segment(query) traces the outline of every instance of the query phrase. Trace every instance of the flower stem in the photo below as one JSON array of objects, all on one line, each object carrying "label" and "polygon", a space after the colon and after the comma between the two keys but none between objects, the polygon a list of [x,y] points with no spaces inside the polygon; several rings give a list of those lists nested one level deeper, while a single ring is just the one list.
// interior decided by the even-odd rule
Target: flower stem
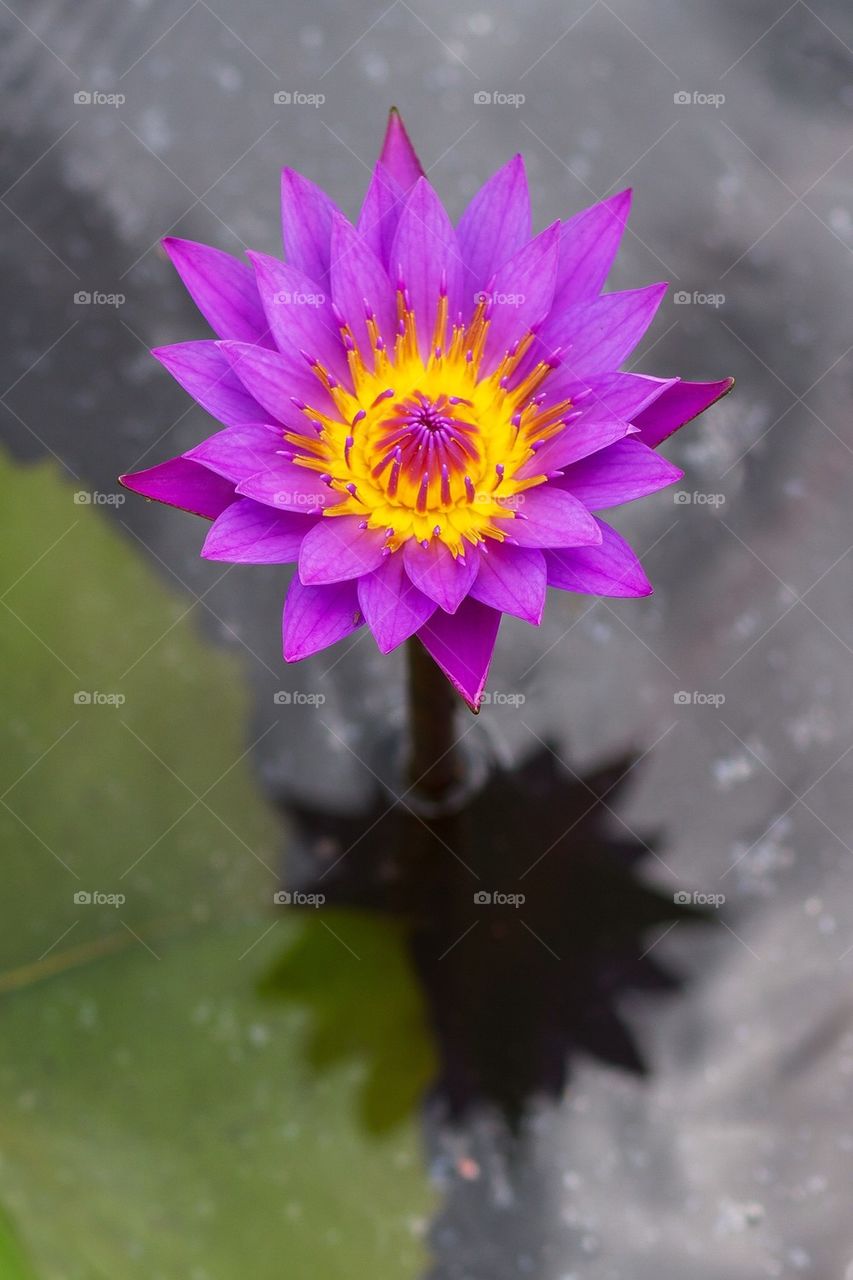
[{"label": "flower stem", "polygon": [[408,782],[414,796],[426,802],[431,807],[440,806],[461,783],[463,775],[461,757],[456,741],[454,722],[458,699],[451,685],[418,640],[413,636],[407,641],[409,737]]}]

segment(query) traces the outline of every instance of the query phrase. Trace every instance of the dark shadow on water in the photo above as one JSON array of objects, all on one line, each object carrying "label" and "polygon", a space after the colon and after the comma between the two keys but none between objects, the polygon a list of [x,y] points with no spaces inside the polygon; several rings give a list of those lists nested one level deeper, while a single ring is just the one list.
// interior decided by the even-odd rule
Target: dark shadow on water
[{"label": "dark shadow on water", "polygon": [[638,1045],[620,1013],[620,1001],[630,990],[664,994],[677,990],[680,981],[648,950],[656,934],[674,920],[701,918],[701,913],[674,903],[673,892],[653,888],[646,877],[657,837],[649,833],[633,834],[615,817],[635,759],[628,755],[613,760],[579,781],[546,749],[511,773],[498,770],[464,813],[427,823],[382,796],[372,813],[349,819],[291,807],[288,818],[296,825],[299,856],[289,875],[303,890],[324,892],[327,906],[354,907],[393,916],[401,925],[428,1009],[440,1062],[434,1092],[451,1118],[459,1119],[476,1104],[493,1104],[514,1126],[532,1096],[561,1094],[578,1053],[641,1075],[646,1069]]}]

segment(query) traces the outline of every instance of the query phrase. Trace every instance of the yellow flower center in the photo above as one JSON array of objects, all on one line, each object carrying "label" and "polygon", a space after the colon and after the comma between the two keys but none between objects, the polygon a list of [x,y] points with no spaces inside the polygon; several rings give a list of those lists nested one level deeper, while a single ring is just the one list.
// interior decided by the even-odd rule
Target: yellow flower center
[{"label": "yellow flower center", "polygon": [[357,515],[372,529],[384,529],[392,552],[413,537],[425,544],[438,536],[456,556],[487,538],[502,540],[507,534],[494,520],[515,517],[524,491],[547,480],[545,474],[518,478],[518,471],[534,456],[537,448],[563,428],[570,400],[543,408],[539,389],[555,362],[543,360],[513,387],[509,385],[535,337],[530,331],[506,353],[491,373],[480,376],[491,314],[488,299],[480,299],[469,325],[449,324],[447,297],[440,294],[429,357],[420,357],[415,316],[404,290],[397,294],[398,330],[391,352],[371,314],[366,323],[372,349],[367,360],[358,349],[348,325],[341,325],[353,390],[345,389],[317,361],[311,366],[333,401],[336,413],[329,416],[308,405],[302,410],[314,425],[316,436],[288,432],[286,439],[295,448],[294,463],[318,471],[341,500],[325,509],[324,516]]}]

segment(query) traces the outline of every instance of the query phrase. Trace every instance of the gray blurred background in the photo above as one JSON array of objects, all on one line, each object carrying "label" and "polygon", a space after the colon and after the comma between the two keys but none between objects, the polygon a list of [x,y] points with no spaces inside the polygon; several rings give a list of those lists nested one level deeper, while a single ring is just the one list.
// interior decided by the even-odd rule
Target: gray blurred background
[{"label": "gray blurred background", "polygon": [[[505,620],[491,687],[525,695],[523,704],[487,707],[475,728],[506,761],[522,761],[545,742],[579,775],[624,751],[638,760],[609,817],[616,832],[660,832],[646,875],[665,890],[726,897],[720,928],[651,930],[642,943],[688,981],[665,1003],[634,997],[622,1011],[650,1069],[644,1079],[582,1060],[564,1097],[533,1099],[520,1151],[507,1156],[498,1120],[487,1112],[456,1127],[433,1115],[426,1138],[442,1204],[429,1232],[435,1278],[583,1280],[853,1276],[853,1239],[848,1208],[853,1152],[853,830],[851,345],[853,282],[853,13],[841,0],[703,4],[696,0],[433,4],[154,0],[9,2],[1,4],[3,111],[2,239],[5,337],[0,422],[4,449],[21,464],[53,457],[78,490],[116,493],[115,476],[190,448],[211,426],[146,349],[207,334],[157,243],[165,234],[279,254],[278,167],[287,163],[321,184],[355,217],[391,104],[399,106],[430,177],[456,217],[479,185],[516,150],[526,155],[537,229],[629,184],[634,190],[633,216],[610,288],[668,279],[672,286],[634,367],[657,375],[738,379],[734,393],[665,448],[686,472],[679,499],[667,490],[615,519],[642,555],[657,592],[649,601],[615,603],[555,594],[540,632]],[[102,516],[185,600],[208,642],[238,652],[252,693],[252,763],[268,796],[349,811],[368,804],[376,725],[399,720],[402,665],[360,638],[293,669],[280,662],[279,619],[286,574],[244,567],[228,573],[198,558],[202,527],[188,517],[132,498]],[[325,709],[273,703],[275,690],[323,690]],[[79,292],[123,295],[118,305],[74,302]],[[40,775],[48,792],[63,785],[59,760]]]}]

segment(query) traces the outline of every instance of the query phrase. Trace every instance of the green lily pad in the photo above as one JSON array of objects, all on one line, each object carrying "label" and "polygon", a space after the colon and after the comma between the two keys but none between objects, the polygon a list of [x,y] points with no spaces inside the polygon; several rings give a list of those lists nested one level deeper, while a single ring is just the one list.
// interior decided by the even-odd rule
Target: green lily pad
[{"label": "green lily pad", "polygon": [[[419,1274],[426,1262],[422,1230],[435,1202],[423,1170],[417,1107],[433,1066],[417,991],[394,927],[359,915],[273,907],[281,831],[252,782],[243,735],[248,710],[239,661],[202,641],[187,596],[173,593],[94,505],[79,505],[52,465],[18,469],[0,460],[2,546],[0,670],[5,715],[0,734],[0,838],[8,854],[0,947],[0,1198],[12,1226],[0,1225],[0,1275],[15,1280],[281,1280]],[[278,706],[257,732],[288,732]]]}]

